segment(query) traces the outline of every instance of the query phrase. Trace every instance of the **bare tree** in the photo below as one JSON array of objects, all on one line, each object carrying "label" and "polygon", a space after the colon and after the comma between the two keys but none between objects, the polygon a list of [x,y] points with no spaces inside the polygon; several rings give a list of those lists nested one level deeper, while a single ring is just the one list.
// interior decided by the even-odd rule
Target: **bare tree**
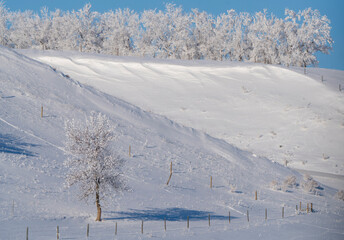
[{"label": "bare tree", "polygon": [[122,179],[121,167],[124,161],[116,155],[113,154],[109,148],[109,144],[114,138],[113,128],[105,115],[99,114],[92,112],[84,125],[74,120],[66,122],[65,127],[67,140],[65,144],[66,149],[71,153],[65,163],[69,170],[66,180],[68,186],[78,185],[80,189],[80,198],[87,201],[90,197],[95,196],[95,201],[97,208],[97,216],[96,221],[101,221],[101,209],[100,200],[109,195],[113,191],[120,191],[124,189],[124,185]]}]

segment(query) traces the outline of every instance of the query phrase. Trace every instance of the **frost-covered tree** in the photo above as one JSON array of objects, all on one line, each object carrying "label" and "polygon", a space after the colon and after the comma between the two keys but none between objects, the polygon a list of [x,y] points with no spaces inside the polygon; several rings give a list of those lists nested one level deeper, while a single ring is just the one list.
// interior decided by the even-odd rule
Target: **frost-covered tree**
[{"label": "frost-covered tree", "polygon": [[230,58],[233,39],[234,27],[235,20],[234,19],[236,14],[234,10],[228,10],[227,13],[224,13],[218,16],[217,17],[214,21],[215,26],[214,30],[215,34],[214,47],[214,51],[216,55],[218,60],[225,60],[226,58]]},{"label": "frost-covered tree", "polygon": [[76,12],[74,10],[72,13],[73,18],[73,22],[75,22],[76,31],[77,31],[76,39],[78,42],[80,52],[84,51],[85,52],[99,52],[102,44],[101,42],[99,26],[98,24],[99,14],[91,11],[91,3],[87,3],[83,8]]},{"label": "frost-covered tree", "polygon": [[317,52],[327,53],[332,47],[332,39],[330,36],[330,31],[331,27],[329,26],[330,22],[326,16],[321,16],[319,11],[309,8],[300,12],[299,14],[303,19],[301,27],[299,30],[299,35],[301,40],[299,46],[302,53],[301,56],[302,65],[305,67],[308,65],[317,65],[318,62],[315,56],[316,51]]},{"label": "frost-covered tree", "polygon": [[0,45],[7,46],[8,42],[8,30],[7,26],[8,20],[8,12],[4,5],[3,1],[0,1]]},{"label": "frost-covered tree", "polygon": [[285,26],[286,46],[284,47],[285,59],[286,65],[300,66],[305,67],[309,65],[317,65],[318,62],[315,55],[316,52],[320,52],[328,54],[332,47],[333,41],[330,35],[331,28],[329,19],[325,16],[321,16],[319,11],[309,8],[297,13],[288,9],[285,10],[286,19],[285,17]]},{"label": "frost-covered tree", "polygon": [[137,44],[138,54],[142,56],[154,57],[158,57],[162,47],[161,42],[163,42],[165,37],[165,33],[167,28],[167,22],[164,13],[161,11],[157,12],[156,10],[144,10],[140,17],[140,23],[141,27],[139,33],[139,37],[138,35],[136,46]]},{"label": "frost-covered tree", "polygon": [[244,12],[239,14],[234,14],[233,19],[234,17],[234,24],[233,35],[230,39],[229,46],[230,50],[229,54],[229,58],[232,60],[239,61],[243,61],[247,60],[249,55],[249,51],[252,49],[249,41],[247,36],[248,34],[248,27],[251,23],[252,20],[250,14]]},{"label": "frost-covered tree", "polygon": [[65,128],[67,140],[65,144],[66,149],[70,154],[65,164],[69,170],[66,180],[68,186],[78,185],[80,189],[80,198],[86,200],[94,197],[97,208],[97,216],[96,221],[101,221],[101,207],[100,200],[107,196],[113,191],[118,191],[123,190],[123,185],[121,169],[124,160],[113,154],[109,147],[110,142],[114,139],[113,128],[105,115],[92,113],[84,125],[74,120],[66,122]]},{"label": "frost-covered tree", "polygon": [[26,11],[24,12],[12,12],[10,15],[10,36],[9,36],[11,43],[11,45],[15,48],[21,49],[30,48],[34,45],[34,34],[35,24],[37,16],[37,14],[35,14],[31,11]]},{"label": "frost-covered tree", "polygon": [[284,36],[283,31],[283,20],[279,19],[272,14],[268,17],[266,8],[263,12],[258,12],[254,15],[252,23],[249,26],[248,33],[248,37],[250,41],[251,45],[250,57],[250,61],[263,63],[268,64],[280,64],[279,48],[278,47],[282,40]]},{"label": "frost-covered tree", "polygon": [[173,4],[166,4],[166,8],[165,13],[163,18],[166,24],[165,27],[167,35],[164,36],[167,41],[165,45],[165,51],[169,58],[178,59],[192,59],[192,54],[190,51],[192,43],[191,33],[190,28],[191,23],[190,18],[190,14],[186,14],[181,7],[177,7]]},{"label": "frost-covered tree", "polygon": [[72,13],[68,12],[63,12],[58,9],[54,12],[50,12],[51,18],[51,32],[49,36],[49,44],[50,49],[61,50],[79,50],[78,46],[77,29],[77,20]]},{"label": "frost-covered tree", "polygon": [[101,32],[101,37],[103,40],[103,51],[110,54],[120,56],[125,56],[132,55],[134,51],[134,39],[135,35],[138,35],[139,23],[138,16],[135,12],[128,9],[120,10],[122,9],[118,9],[114,12],[112,11],[102,14],[100,23],[102,31]]},{"label": "frost-covered tree", "polygon": [[36,15],[35,20],[35,26],[34,41],[35,45],[38,45],[43,50],[51,49],[50,43],[51,38],[50,36],[52,32],[52,23],[48,9],[49,8],[43,8],[42,7],[40,16]]},{"label": "frost-covered tree", "polygon": [[192,9],[193,36],[195,43],[195,55],[197,59],[209,59],[216,60],[217,58],[214,45],[215,41],[215,37],[216,37],[214,29],[215,28],[213,16],[205,12],[201,12],[196,9]]},{"label": "frost-covered tree", "polygon": [[159,58],[176,58],[175,56],[176,54],[174,49],[176,42],[173,41],[176,36],[174,21],[174,16],[176,16],[180,13],[180,9],[175,7],[175,5],[171,4],[166,4],[165,12],[161,11],[151,10],[144,11],[141,17],[141,23],[143,27],[141,33],[140,39],[138,45],[138,51],[142,53],[139,55],[152,55]]}]

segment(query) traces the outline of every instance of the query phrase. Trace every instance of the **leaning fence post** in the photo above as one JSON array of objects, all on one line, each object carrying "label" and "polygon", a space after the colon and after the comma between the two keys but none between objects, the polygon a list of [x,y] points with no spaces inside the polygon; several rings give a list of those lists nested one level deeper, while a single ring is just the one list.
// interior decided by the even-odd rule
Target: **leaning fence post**
[{"label": "leaning fence post", "polygon": [[171,160],[170,167],[170,175],[168,179],[167,184],[168,185],[172,176],[172,162]]},{"label": "leaning fence post", "polygon": [[88,239],[89,235],[89,224],[87,224],[87,233],[86,234]]},{"label": "leaning fence post", "polygon": [[267,220],[267,207],[265,210],[265,220]]}]

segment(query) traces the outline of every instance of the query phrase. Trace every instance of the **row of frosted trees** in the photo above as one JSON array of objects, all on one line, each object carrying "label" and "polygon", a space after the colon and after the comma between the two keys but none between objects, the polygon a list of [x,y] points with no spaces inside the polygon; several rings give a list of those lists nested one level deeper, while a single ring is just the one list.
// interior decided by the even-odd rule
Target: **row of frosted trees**
[{"label": "row of frosted trees", "polygon": [[167,4],[164,11],[146,10],[139,14],[128,9],[119,9],[102,13],[91,11],[91,5],[87,4],[81,9],[77,11],[49,11],[44,7],[39,14],[30,11],[20,12],[9,12],[4,5],[0,3],[0,44],[13,48],[34,48],[60,50],[76,50],[86,52],[93,52],[124,56],[147,56],[157,58],[227,60],[256,62],[270,64],[280,64],[288,66],[305,66],[317,64],[316,52],[328,54],[333,42],[330,33],[331,28],[329,19],[325,16],[321,16],[318,10],[307,9],[297,12],[286,9],[284,19],[268,14],[266,10],[251,15],[247,13],[236,13],[233,9],[216,16],[194,9],[188,12],[172,4]]}]

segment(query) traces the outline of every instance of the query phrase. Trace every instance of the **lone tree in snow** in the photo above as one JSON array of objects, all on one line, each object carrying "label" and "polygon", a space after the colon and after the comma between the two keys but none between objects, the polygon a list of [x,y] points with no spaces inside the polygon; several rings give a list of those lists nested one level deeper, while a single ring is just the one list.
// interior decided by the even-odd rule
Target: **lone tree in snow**
[{"label": "lone tree in snow", "polygon": [[74,120],[66,122],[65,127],[67,140],[65,144],[66,149],[71,153],[65,163],[69,170],[66,181],[68,186],[78,185],[80,189],[80,198],[84,200],[95,197],[95,201],[97,208],[97,216],[96,221],[101,221],[101,209],[100,200],[107,196],[113,191],[120,191],[124,189],[124,185],[121,176],[121,167],[124,161],[116,155],[113,154],[109,148],[109,143],[114,139],[113,128],[110,124],[108,118],[104,115],[92,112],[91,116],[86,120],[86,124],[84,125]]}]

